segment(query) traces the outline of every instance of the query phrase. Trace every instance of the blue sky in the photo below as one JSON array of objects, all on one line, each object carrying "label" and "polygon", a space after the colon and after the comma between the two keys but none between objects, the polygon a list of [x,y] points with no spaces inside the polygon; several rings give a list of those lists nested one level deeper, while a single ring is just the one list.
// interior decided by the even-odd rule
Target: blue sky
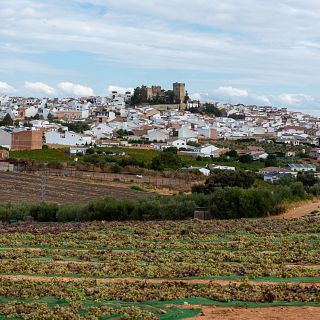
[{"label": "blue sky", "polygon": [[207,100],[264,105],[286,106],[291,109],[320,115],[320,1],[316,0],[240,0],[147,0],[63,0],[0,0],[0,94],[40,96],[78,96],[91,94],[105,95],[114,87],[125,90],[143,84],[159,84],[169,89],[174,81],[185,82],[192,97]]}]

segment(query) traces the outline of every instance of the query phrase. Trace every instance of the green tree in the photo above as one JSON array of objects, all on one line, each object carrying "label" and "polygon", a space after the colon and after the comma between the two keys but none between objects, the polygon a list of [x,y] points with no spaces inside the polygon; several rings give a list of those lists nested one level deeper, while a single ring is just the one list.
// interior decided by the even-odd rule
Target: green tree
[{"label": "green tree", "polygon": [[135,88],[134,91],[134,93],[131,99],[131,105],[136,105],[142,103],[146,103],[147,101],[147,87],[143,85],[143,86]]},{"label": "green tree", "polygon": [[163,150],[164,153],[169,153],[170,152],[176,154],[177,154],[178,150],[176,147],[170,147]]},{"label": "green tree", "polygon": [[277,167],[278,165],[278,161],[276,156],[274,155],[268,155],[267,159],[265,161],[265,166],[268,167]]},{"label": "green tree", "polygon": [[217,117],[221,117],[222,115],[222,113],[218,107],[217,109],[217,106],[211,103],[208,103],[204,104],[204,113],[216,116]]},{"label": "green tree", "polygon": [[213,193],[218,188],[236,187],[245,188],[250,188],[254,184],[255,180],[255,176],[253,173],[244,171],[215,170],[211,175],[206,181],[204,185],[193,186],[193,192],[197,193],[201,193],[208,194]]},{"label": "green tree", "polygon": [[239,161],[243,163],[252,163],[253,161],[253,157],[249,154],[245,154],[247,155],[243,155],[239,157]]},{"label": "green tree", "polygon": [[122,171],[122,167],[117,163],[114,163],[111,168],[112,172],[115,173],[120,173]]},{"label": "green tree", "polygon": [[131,131],[129,131],[121,129],[116,132],[119,137],[125,137],[134,135],[135,134]]},{"label": "green tree", "polygon": [[320,179],[317,177],[312,173],[299,173],[297,177],[297,181],[302,182],[304,186],[308,186],[310,187],[316,184],[320,183]]},{"label": "green tree", "polygon": [[47,117],[47,119],[50,123],[51,122],[55,119],[53,115],[50,113],[49,113]]},{"label": "green tree", "polygon": [[9,114],[7,113],[3,119],[0,123],[1,126],[12,126],[14,122],[13,121],[13,120]]},{"label": "green tree", "polygon": [[291,184],[290,187],[293,197],[298,197],[296,198],[304,199],[306,195],[306,192],[302,182],[295,182]]},{"label": "green tree", "polygon": [[155,170],[162,171],[166,169],[175,169],[175,170],[181,167],[182,163],[181,158],[177,155],[171,152],[165,152],[167,153],[162,152],[157,156],[152,159],[151,168]]},{"label": "green tree", "polygon": [[71,131],[78,133],[81,133],[85,131],[90,130],[90,125],[88,123],[82,122],[74,122],[72,123],[62,123],[63,126],[68,127],[68,130]]},{"label": "green tree", "polygon": [[224,156],[228,156],[232,158],[237,158],[238,156],[238,154],[236,150],[233,149],[231,150],[224,154],[226,155]]}]

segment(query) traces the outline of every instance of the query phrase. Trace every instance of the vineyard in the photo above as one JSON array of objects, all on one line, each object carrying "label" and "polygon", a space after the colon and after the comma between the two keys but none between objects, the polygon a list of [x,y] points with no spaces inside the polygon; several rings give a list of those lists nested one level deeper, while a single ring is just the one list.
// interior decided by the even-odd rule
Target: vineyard
[{"label": "vineyard", "polygon": [[10,201],[14,203],[21,202],[36,202],[43,201],[60,204],[67,203],[86,203],[95,199],[108,197],[116,199],[142,199],[151,196],[148,193],[132,190],[125,186],[118,186],[110,182],[104,184],[78,180],[71,178],[66,179],[59,177],[44,176],[39,175],[19,173],[0,172],[0,202],[6,202]]},{"label": "vineyard", "polygon": [[304,218],[294,220],[274,219],[223,221],[132,222],[68,223],[3,225],[0,232],[0,319],[176,319],[197,318],[210,319],[211,307],[216,312],[224,308],[238,310],[256,310],[260,308],[296,308],[297,312],[307,309],[314,319],[319,319],[320,295],[320,218],[314,214]]}]

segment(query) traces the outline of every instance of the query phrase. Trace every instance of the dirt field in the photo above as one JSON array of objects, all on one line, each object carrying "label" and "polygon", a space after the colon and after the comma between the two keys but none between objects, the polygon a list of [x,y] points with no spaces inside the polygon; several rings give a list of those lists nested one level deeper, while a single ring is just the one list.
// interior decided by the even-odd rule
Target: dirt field
[{"label": "dirt field", "polygon": [[34,202],[43,201],[60,204],[67,203],[85,203],[91,200],[105,197],[109,197],[117,199],[140,199],[154,196],[150,193],[143,192],[132,190],[127,186],[118,186],[111,182],[102,184],[90,182],[86,182],[71,178],[66,179],[61,177],[46,177],[44,181],[41,176],[29,174],[8,173],[0,172],[0,201],[5,202]]},{"label": "dirt field", "polygon": [[288,219],[293,219],[305,216],[310,214],[311,212],[316,211],[320,211],[320,200],[316,200],[312,201],[309,201],[295,204],[289,207],[287,211],[283,214],[277,217],[278,218],[283,219],[281,218]]},{"label": "dirt field", "polygon": [[231,308],[209,307],[201,307],[203,311],[201,315],[190,319],[197,320],[237,320],[294,320],[309,319],[316,320],[320,319],[320,307],[278,307],[256,308]]}]

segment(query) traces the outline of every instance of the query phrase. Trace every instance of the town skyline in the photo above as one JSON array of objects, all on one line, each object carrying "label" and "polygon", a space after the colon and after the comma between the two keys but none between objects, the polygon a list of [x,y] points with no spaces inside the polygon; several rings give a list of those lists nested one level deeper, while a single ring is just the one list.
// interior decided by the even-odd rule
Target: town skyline
[{"label": "town skyline", "polygon": [[132,88],[140,85],[157,83],[165,87],[173,81],[184,81],[188,83],[188,90],[195,98],[245,104],[270,105],[313,114],[319,114],[320,98],[318,91],[319,41],[318,15],[320,4],[315,1],[282,1],[280,5],[274,1],[270,2],[246,0],[240,4],[233,0],[224,2],[203,0],[185,3],[180,0],[142,3],[135,0],[117,1],[81,0],[42,2],[31,0],[3,1],[0,5],[0,16],[3,22],[0,34],[0,93],[27,96],[80,96],[90,94],[105,95],[109,86]]},{"label": "town skyline", "polygon": [[[30,94],[23,95],[19,95],[19,91],[13,88],[9,91],[0,91],[0,98],[7,96],[11,98],[14,97],[33,98],[41,100],[48,99],[75,99],[75,100],[88,97],[108,97],[114,92],[123,95],[128,92],[133,94],[136,88],[145,87],[150,88],[158,86],[164,90],[169,88],[171,86],[163,87],[158,84],[149,85],[141,84],[136,87],[125,87],[110,85],[106,88],[105,92],[101,94],[96,94],[93,89],[79,84],[74,84],[69,82],[59,83],[56,88],[47,86],[43,83],[38,82],[34,83],[26,82],[25,84],[29,89]],[[320,109],[312,110],[297,108],[290,106],[290,104],[276,105],[268,101],[258,103],[247,101],[245,103],[243,99],[239,99],[240,96],[244,96],[246,93],[242,90],[229,87],[221,87],[216,90],[217,94],[217,97],[219,97],[218,91],[229,93],[233,90],[237,93],[229,98],[215,98],[207,94],[189,93],[187,86],[186,88],[186,92],[189,96],[191,100],[203,103],[215,103],[219,105],[238,105],[264,107],[272,107],[276,109],[286,108],[291,112],[300,112],[304,114],[313,116],[320,117]],[[31,95],[32,91],[37,92],[37,88],[38,86],[42,88],[43,94],[38,93]]]}]

